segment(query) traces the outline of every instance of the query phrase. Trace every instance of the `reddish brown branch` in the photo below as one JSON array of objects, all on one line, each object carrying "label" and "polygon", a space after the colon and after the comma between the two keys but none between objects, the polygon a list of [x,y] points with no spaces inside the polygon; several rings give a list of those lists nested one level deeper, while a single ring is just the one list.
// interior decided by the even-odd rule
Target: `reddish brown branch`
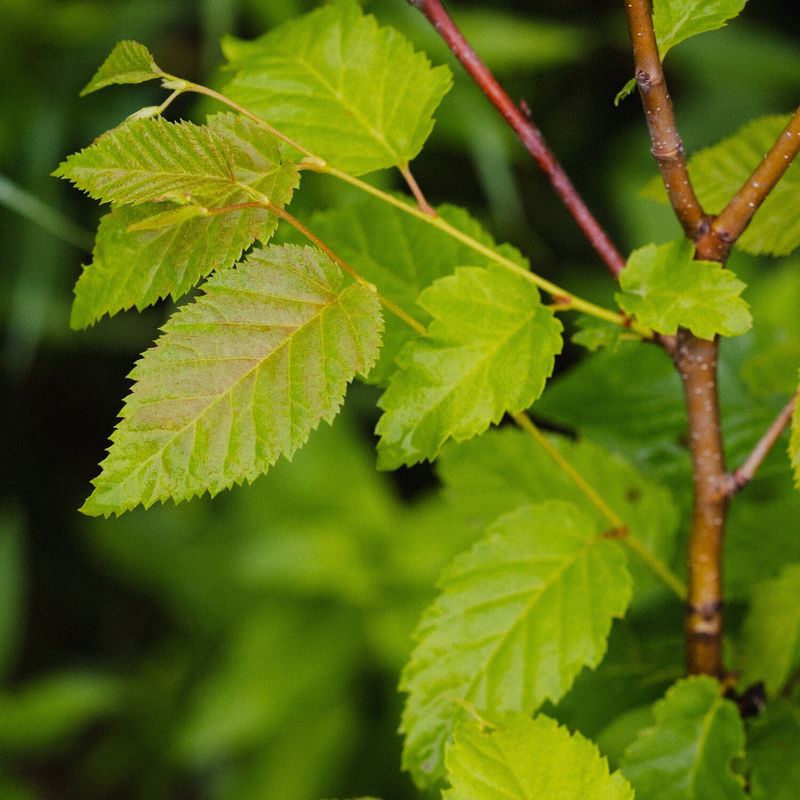
[{"label": "reddish brown branch", "polygon": [[722,654],[723,613],[722,588],[722,551],[727,501],[723,478],[725,473],[716,377],[718,342],[699,339],[682,330],[678,335],[675,360],[684,388],[686,400],[694,483],[694,502],[691,534],[687,553],[689,588],[685,625],[687,646],[687,670],[691,674],[723,675]]},{"label": "reddish brown branch", "polygon": [[723,210],[712,223],[710,233],[720,241],[721,247],[730,248],[746,229],[755,213],[789,167],[800,150],[800,108],[798,108],[779,137],[749,178]]},{"label": "reddish brown branch", "polygon": [[568,210],[592,246],[602,259],[611,273],[617,277],[625,265],[625,260],[586,205],[550,149],[540,131],[528,114],[527,103],[524,112],[514,103],[468,43],[439,0],[407,0],[425,15],[472,78],[504,118],[542,170],[556,193]]},{"label": "reddish brown branch", "polygon": [[787,404],[781,411],[750,453],[741,466],[727,476],[725,488],[727,495],[731,497],[745,486],[755,475],[757,471],[790,422],[798,400],[798,393],[795,393]]},{"label": "reddish brown branch", "polygon": [[667,87],[660,58],[652,20],[649,0],[626,0],[626,9],[635,65],[637,83],[644,108],[652,145],[651,151],[657,163],[673,209],[688,238],[694,241],[709,223],[692,186],[686,163],[684,146],[676,125],[671,99]]}]

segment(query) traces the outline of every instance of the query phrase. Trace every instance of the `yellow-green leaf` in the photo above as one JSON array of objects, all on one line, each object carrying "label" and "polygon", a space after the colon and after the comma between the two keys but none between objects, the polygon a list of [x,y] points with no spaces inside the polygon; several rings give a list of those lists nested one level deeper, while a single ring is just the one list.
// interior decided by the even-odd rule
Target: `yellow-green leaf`
[{"label": "yellow-green leaf", "polygon": [[421,786],[435,783],[443,777],[444,748],[455,725],[471,707],[491,717],[499,712],[532,713],[546,700],[556,701],[567,692],[583,666],[596,666],[604,654],[612,620],[623,615],[631,599],[631,579],[620,543],[603,537],[601,526],[570,502],[554,501],[521,507],[497,520],[471,550],[458,556],[440,578],[441,595],[426,612],[416,633],[418,643],[402,675],[401,689],[408,694],[401,730],[405,733],[404,764]]},{"label": "yellow-green leaf", "polygon": [[622,292],[614,295],[620,306],[644,325],[664,334],[675,334],[679,327],[687,328],[698,337],[712,339],[715,335],[736,336],[747,332],[753,324],[748,305],[739,295],[746,286],[730,271],[713,262],[694,260],[692,242],[682,239],[659,246],[651,244],[635,250],[629,258],[626,267],[619,276]]},{"label": "yellow-green leaf", "polygon": [[541,394],[562,346],[562,325],[542,303],[537,288],[522,275],[496,264],[487,268],[461,267],[454,274],[436,281],[420,295],[417,303],[433,317],[427,335],[410,340],[397,357],[398,367],[379,403],[384,412],[375,431],[381,436],[378,448],[380,465],[386,469],[435,458],[446,440],[463,441],[484,431],[492,423],[498,423],[505,413],[514,413],[529,407]]},{"label": "yellow-green leaf", "polygon": [[160,68],[147,48],[135,41],[127,40],[118,43],[90,81],[79,94],[83,96],[107,86],[115,84],[134,84],[166,76]]},{"label": "yellow-green leaf", "polygon": [[230,152],[234,182],[222,185],[217,195],[207,199],[209,207],[196,204],[183,205],[167,202],[117,207],[101,219],[91,263],[85,267],[76,285],[70,324],[77,329],[91,325],[105,314],[111,315],[131,307],[142,309],[165,297],[177,299],[212,271],[230,267],[255,240],[266,245],[277,225],[277,216],[264,208],[248,206],[252,189],[279,208],[289,203],[300,178],[295,164],[283,162],[276,138],[259,125],[233,114],[220,114],[209,118],[209,127],[214,136],[223,141]]},{"label": "yellow-green leaf", "polygon": [[338,0],[280,26],[255,41],[247,42],[227,37],[222,48],[236,75],[225,87],[224,92],[317,155],[345,172],[360,174],[392,166],[402,166],[416,156],[433,128],[433,113],[452,83],[449,68],[442,66],[432,68],[425,54],[415,52],[411,44],[393,28],[381,27],[352,0]]},{"label": "yellow-green leaf", "polygon": [[318,251],[292,246],[255,250],[242,265],[216,274],[205,286],[205,294],[173,315],[155,346],[146,352],[129,376],[135,381],[93,491],[82,510],[91,515],[108,515],[172,498],[176,502],[208,491],[212,495],[237,483],[254,480],[281,456],[291,457],[321,420],[331,421],[338,411],[348,382],[358,373],[367,373],[377,357],[382,322],[378,302],[373,293],[358,284],[346,285],[338,268]]},{"label": "yellow-green leaf", "polygon": [[688,678],[675,684],[653,708],[656,722],[654,726],[643,731],[625,752],[621,766],[622,772],[635,788],[637,798],[648,800],[746,800],[742,778],[733,772],[732,762],[743,754],[744,730],[738,710],[733,702],[724,698],[719,683],[710,676]]},{"label": "yellow-green leaf", "polygon": [[499,728],[491,729],[473,722],[463,722],[456,730],[453,743],[448,746],[446,760],[451,788],[443,793],[443,800],[582,800],[633,800],[634,794],[631,786],[619,772],[610,773],[608,764],[598,751],[596,745],[578,733],[570,734],[569,730],[543,714],[534,719],[521,715],[514,715],[504,719]]}]

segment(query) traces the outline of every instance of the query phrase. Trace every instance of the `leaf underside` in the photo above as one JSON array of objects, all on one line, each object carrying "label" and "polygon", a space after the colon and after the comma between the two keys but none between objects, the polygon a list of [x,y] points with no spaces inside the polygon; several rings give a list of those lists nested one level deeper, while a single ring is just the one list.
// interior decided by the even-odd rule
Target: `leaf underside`
[{"label": "leaf underside", "polygon": [[208,491],[212,495],[241,481],[252,481],[283,455],[290,458],[321,420],[331,421],[339,409],[348,382],[358,373],[367,373],[378,354],[381,325],[380,306],[372,293],[360,285],[345,286],[339,269],[317,251],[292,245],[255,250],[242,265],[216,274],[205,285],[205,294],[181,309],[169,320],[155,346],[145,353],[130,375],[135,381],[93,491],[82,510],[91,515],[117,513],[171,498],[176,502]]},{"label": "leaf underside", "polygon": [[402,675],[401,689],[408,694],[401,728],[405,735],[404,764],[419,785],[429,785],[443,779],[444,748],[457,721],[465,715],[465,705],[491,716],[499,712],[533,713],[546,699],[556,701],[566,693],[583,666],[596,666],[602,657],[613,618],[623,616],[631,597],[631,580],[620,544],[601,537],[593,520],[571,503],[553,501],[521,508],[500,518],[471,550],[458,556],[442,575],[440,597],[427,610],[416,633],[418,643]]},{"label": "leaf underside", "polygon": [[[260,126],[234,114],[218,114],[209,118],[207,130],[224,153],[231,179],[223,182],[204,198],[205,205],[148,202],[135,206],[118,206],[101,219],[91,264],[86,266],[75,287],[75,298],[70,322],[73,328],[87,327],[103,316],[133,307],[140,310],[167,296],[177,299],[213,270],[230,267],[257,240],[266,245],[277,226],[277,217],[262,207],[234,207],[254,200],[248,190],[254,190],[278,207],[288,205],[300,179],[295,164],[283,162],[277,138]],[[137,127],[152,133],[157,138],[159,130],[170,123],[142,120]],[[157,184],[152,184],[150,201],[158,198]],[[119,153],[119,166],[125,166],[125,155]],[[209,209],[230,209],[222,213],[209,213]]]},{"label": "leaf underside", "polygon": [[698,800],[704,798],[719,800],[746,800],[742,779],[733,773],[731,766],[733,759],[741,755],[744,745],[744,731],[738,710],[734,703],[723,698],[718,682],[709,676],[687,678],[676,683],[654,707],[655,726],[644,731],[626,750],[621,767],[623,773],[633,786],[637,796],[651,800]]},{"label": "leaf underside", "polygon": [[524,276],[496,264],[488,268],[464,267],[437,281],[420,295],[417,303],[433,317],[426,336],[410,340],[397,357],[398,368],[378,404],[385,412],[375,429],[381,438],[378,446],[379,466],[388,469],[434,459],[447,439],[462,441],[483,432],[492,423],[498,423],[505,413],[515,413],[528,407],[540,396],[562,346],[561,324],[541,302],[538,291]]},{"label": "leaf underside", "polygon": [[541,715],[535,718],[513,715],[498,728],[489,732],[473,722],[460,723],[454,735],[454,742],[448,745],[446,759],[451,788],[443,793],[443,800],[496,800],[501,797],[510,800],[539,800],[545,798],[560,798],[572,800],[633,800],[633,790],[619,772],[610,774],[607,760],[600,755],[596,746],[578,733],[573,734],[550,718]]},{"label": "leaf underside", "polygon": [[[760,118],[749,122],[733,135],[712,146],[697,153],[689,161],[689,169],[695,191],[704,208],[710,213],[720,213],[730,199],[746,182],[765,154],[778,138],[789,120],[788,114]],[[800,162],[795,160],[755,214],[751,222],[735,246],[754,255],[767,254],[775,256],[788,255],[800,246]],[[644,195],[663,202],[668,202],[660,179],[653,179],[643,190]]]},{"label": "leaf underside", "polygon": [[223,50],[236,76],[223,88],[226,95],[268,120],[270,124],[337,168],[355,175],[393,166],[403,166],[416,156],[433,128],[433,113],[452,82],[448,67],[432,67],[424,54],[415,52],[410,43],[395,30],[378,26],[374,17],[365,15],[353,0],[339,0],[288,22],[250,43],[229,37],[223,40]]},{"label": "leaf underside", "polygon": [[633,252],[620,276],[620,286],[623,291],[614,295],[621,308],[634,316],[643,324],[660,333],[674,335],[679,327],[687,328],[698,337],[711,340],[717,333],[727,336],[741,335],[751,328],[752,320],[747,303],[739,296],[745,287],[730,270],[722,269],[718,263],[693,260],[693,243],[683,239],[658,246],[650,244]]}]

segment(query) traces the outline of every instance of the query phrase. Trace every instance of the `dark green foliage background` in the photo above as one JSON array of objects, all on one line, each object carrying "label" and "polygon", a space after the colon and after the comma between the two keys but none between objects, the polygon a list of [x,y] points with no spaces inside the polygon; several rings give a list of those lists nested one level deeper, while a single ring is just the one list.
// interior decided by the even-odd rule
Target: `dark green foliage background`
[{"label": "dark green foliage background", "polygon": [[[321,430],[290,470],[285,463],[255,485],[208,501],[135,513],[120,521],[92,522],[77,515],[127,389],[126,373],[167,315],[166,306],[105,321],[86,333],[68,331],[71,290],[100,212],[93,204],[47,175],[62,158],[159,94],[153,86],[127,87],[78,100],[78,92],[119,38],[145,42],[166,70],[198,80],[210,80],[220,56],[215,42],[227,31],[250,36],[316,4],[299,0],[207,0],[193,3],[150,0],[0,0],[0,246],[2,250],[0,319],[0,797],[10,800],[306,799],[371,794],[391,800],[415,796],[409,780],[399,772],[397,675],[410,649],[409,634],[443,564],[476,534],[451,524],[451,511],[437,503],[433,471],[421,468],[390,476],[373,473],[374,392],[355,386],[350,409],[333,430]],[[678,235],[666,209],[636,195],[653,171],[638,101],[632,97],[615,110],[611,101],[632,70],[620,2],[548,2],[480,3],[486,22],[502,22],[511,10],[549,26],[510,47],[507,28],[484,25],[476,41],[514,96],[524,97],[574,180],[624,249]],[[474,88],[460,77],[414,170],[433,201],[463,204],[529,255],[538,272],[588,297],[609,301],[614,287],[536,170]],[[671,53],[667,65],[684,138],[690,152],[730,134],[751,117],[792,109],[800,86],[799,17],[792,2],[754,0],[730,28],[693,39]],[[404,0],[377,0],[366,5],[384,21],[395,24],[440,62],[448,57]],[[344,190],[321,180],[299,202],[334,206]],[[174,114],[195,119],[204,111],[182,98]],[[732,570],[734,590],[753,580]],[[559,368],[580,356],[569,350]]]}]

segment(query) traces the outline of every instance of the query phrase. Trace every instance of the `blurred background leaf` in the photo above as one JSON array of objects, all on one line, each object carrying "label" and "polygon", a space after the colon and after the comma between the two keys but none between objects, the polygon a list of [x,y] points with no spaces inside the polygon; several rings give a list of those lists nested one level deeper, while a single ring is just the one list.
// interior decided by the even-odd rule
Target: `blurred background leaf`
[{"label": "blurred background leaf", "polygon": [[[307,448],[255,484],[217,497],[96,523],[77,515],[129,384],[124,377],[170,311],[165,303],[143,314],[122,314],[80,334],[67,327],[72,286],[85,262],[101,209],[48,175],[61,160],[137,109],[162,98],[156,85],[123,87],[78,100],[78,92],[120,38],[145,42],[165,70],[215,84],[223,34],[252,37],[317,3],[310,0],[0,0],[0,240],[2,247],[0,306],[0,632],[0,797],[4,800],[298,800],[368,796],[404,800],[418,796],[400,770],[398,673],[412,646],[409,638],[442,566],[477,536],[438,495],[435,474],[426,466],[388,476],[374,472],[375,391],[354,386],[346,416],[316,432]],[[612,99],[631,71],[623,13],[616,0],[454,2],[452,11],[515,98],[524,98],[580,190],[625,250],[679,234],[668,210],[638,192],[656,172],[636,97],[615,108]],[[590,298],[609,303],[615,287],[510,132],[457,68],[457,83],[441,108],[431,141],[413,166],[431,201],[463,204],[500,239],[517,244],[541,273]],[[799,17],[789,0],[761,0],[725,29],[684,43],[669,54],[668,73],[683,136],[690,152],[720,140],[752,117],[792,110],[800,87]],[[570,347],[556,367],[563,373],[581,357],[586,380],[601,380],[606,359],[632,360],[639,380],[634,387],[595,384],[588,418],[585,383],[572,394],[568,375],[537,410],[543,419],[581,427],[595,440],[634,461],[645,473],[668,484],[686,514],[686,456],[679,386],[657,352],[623,345],[612,355]],[[784,365],[796,377],[795,320],[800,280],[791,260],[741,258],[733,269],[747,283],[756,327],[738,343],[726,343],[724,415],[734,461],[785,399]],[[597,737],[613,757],[648,723],[646,707],[681,670],[676,628],[657,624],[659,608],[617,626],[602,673],[582,675],[558,712],[564,722]],[[791,493],[785,453],[778,448],[761,474],[733,505],[726,579],[736,599],[746,599],[756,579],[778,574],[783,559],[798,560],[798,495]],[[363,5],[429,51],[434,61],[454,63],[420,16],[403,0],[373,0]],[[310,174],[292,210],[298,214],[351,201],[352,191]],[[181,97],[170,117],[200,120],[212,105]],[[388,188],[402,188],[388,173],[373,178]],[[611,680],[609,692],[596,689],[603,675]],[[615,392],[611,415],[602,391]]]}]

